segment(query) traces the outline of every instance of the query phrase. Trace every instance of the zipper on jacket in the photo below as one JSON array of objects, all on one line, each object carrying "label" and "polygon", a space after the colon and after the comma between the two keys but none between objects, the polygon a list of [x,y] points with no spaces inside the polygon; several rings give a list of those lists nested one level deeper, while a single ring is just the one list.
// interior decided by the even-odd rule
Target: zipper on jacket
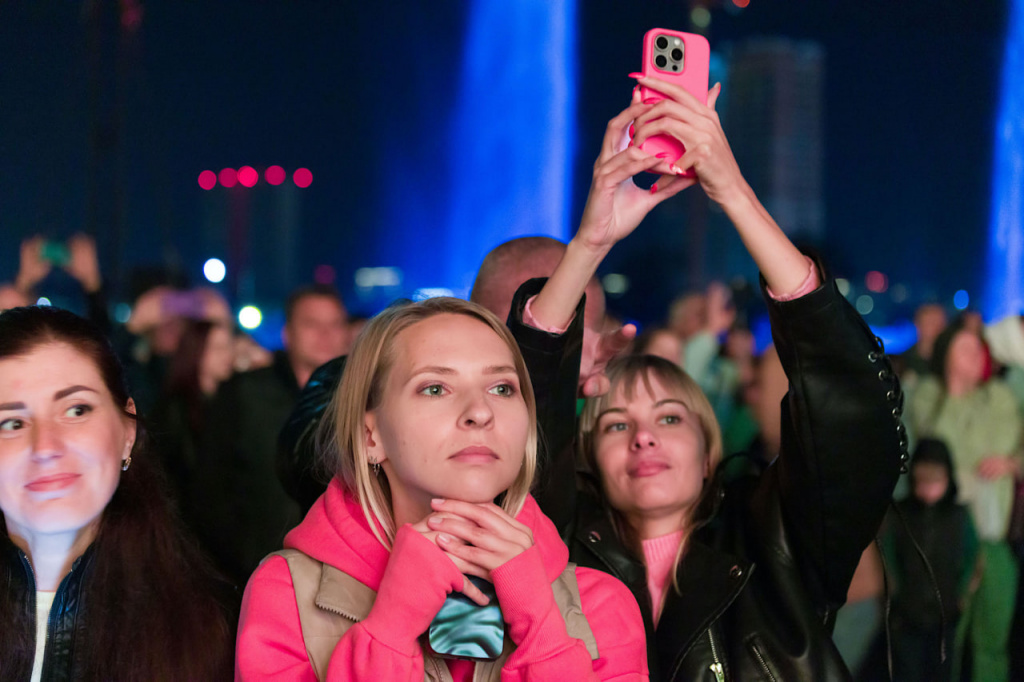
[{"label": "zipper on jacket", "polygon": [[748,645],[751,651],[759,663],[764,673],[771,682],[778,682],[778,680],[767,664],[767,662],[760,650],[755,641],[748,641]]},{"label": "zipper on jacket", "polygon": [[726,682],[725,672],[724,667],[719,657],[712,626],[708,631],[710,645],[713,661],[709,668],[715,676],[717,682]]}]

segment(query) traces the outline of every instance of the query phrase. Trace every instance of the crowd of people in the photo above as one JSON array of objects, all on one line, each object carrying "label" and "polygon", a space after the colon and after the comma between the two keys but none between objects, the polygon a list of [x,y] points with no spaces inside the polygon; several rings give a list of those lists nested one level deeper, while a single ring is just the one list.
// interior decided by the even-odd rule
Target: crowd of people
[{"label": "crowd of people", "polygon": [[[0,679],[389,680],[824,680],[873,679],[872,650],[891,648],[895,679],[1009,679],[1010,649],[1024,511],[1018,505],[1024,406],[1024,324],[1017,316],[985,327],[976,317],[946,322],[942,308],[921,309],[917,346],[894,361],[836,286],[826,263],[795,248],[741,176],[715,110],[720,85],[703,102],[680,88],[634,74],[666,99],[645,103],[638,94],[608,125],[578,231],[568,244],[544,237],[515,238],[486,255],[468,301],[446,298],[394,304],[369,320],[350,320],[338,292],[321,285],[298,289],[287,300],[281,351],[270,353],[233,328],[229,303],[213,288],[152,287],[137,297],[127,324],[110,321],[95,244],[82,235],[68,241],[66,260],[54,262],[42,237],[25,241],[15,281],[0,290],[0,510],[5,526],[0,563]],[[659,204],[695,185],[725,212],[759,269],[774,344],[760,355],[721,285],[679,296],[659,328],[611,324],[596,272],[605,256]],[[33,289],[58,265],[82,285],[86,315],[31,305]],[[674,162],[644,153],[639,144],[654,135],[671,135],[688,150]],[[882,601],[892,598],[892,637],[882,635]],[[632,178],[645,171],[659,176],[651,189],[640,189]],[[884,570],[891,574],[891,595],[879,586]]]}]

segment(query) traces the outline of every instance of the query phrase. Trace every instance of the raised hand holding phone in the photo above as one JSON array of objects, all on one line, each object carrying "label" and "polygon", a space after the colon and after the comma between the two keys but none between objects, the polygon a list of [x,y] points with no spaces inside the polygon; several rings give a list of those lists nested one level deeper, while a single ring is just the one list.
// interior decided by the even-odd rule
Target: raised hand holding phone
[{"label": "raised hand holding phone", "polygon": [[[639,75],[649,79],[654,78],[674,85],[687,91],[703,104],[707,101],[710,65],[710,47],[707,39],[700,35],[681,32],[669,29],[654,28],[644,35],[642,69]],[[664,161],[666,165],[654,170],[663,173],[669,172],[667,166],[675,163],[685,154],[685,146],[681,141],[669,135],[655,135],[635,144],[642,150]],[[654,104],[666,98],[657,88],[640,83],[640,98],[643,103]],[[688,171],[685,176],[693,177],[693,171]]]}]

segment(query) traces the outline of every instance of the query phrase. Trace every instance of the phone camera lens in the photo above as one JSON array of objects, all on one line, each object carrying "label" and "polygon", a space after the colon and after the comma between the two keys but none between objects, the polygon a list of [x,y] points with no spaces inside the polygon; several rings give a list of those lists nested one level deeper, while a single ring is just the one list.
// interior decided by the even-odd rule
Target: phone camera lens
[{"label": "phone camera lens", "polygon": [[668,46],[668,39],[664,36],[659,36],[656,40],[656,46],[660,49],[665,50]]},{"label": "phone camera lens", "polygon": [[654,61],[655,61],[656,66],[660,68],[664,68],[667,64],[667,58],[663,55],[657,55]]},{"label": "phone camera lens", "polygon": [[677,48],[671,51],[671,59],[674,61],[680,61],[683,56],[683,51]]}]

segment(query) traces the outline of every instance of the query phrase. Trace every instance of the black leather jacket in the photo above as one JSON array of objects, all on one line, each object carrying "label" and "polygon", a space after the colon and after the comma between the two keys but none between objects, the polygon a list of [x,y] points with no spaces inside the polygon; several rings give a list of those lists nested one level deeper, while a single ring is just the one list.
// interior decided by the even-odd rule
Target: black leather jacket
[{"label": "black leather jacket", "polygon": [[[60,583],[50,612],[47,629],[47,640],[41,678],[47,682],[62,682],[76,679],[75,671],[80,668],[83,652],[76,650],[75,643],[83,627],[83,586],[93,566],[94,551],[92,546],[81,556],[75,560],[69,573]],[[33,570],[27,556],[4,534],[0,542],[0,589],[4,589],[16,599],[16,603],[23,609],[31,640],[35,642],[35,600],[36,590]],[[12,661],[7,652],[0,652],[4,659],[0,667],[2,680],[8,681],[27,682],[31,677],[33,661],[30,654],[25,660]],[[9,623],[0,627],[10,627]]]},{"label": "black leather jacket", "polygon": [[[783,406],[781,455],[761,475],[750,466],[725,481],[721,465],[713,483],[720,486],[712,520],[695,532],[677,573],[680,593],[670,588],[657,629],[653,626],[644,565],[619,542],[599,495],[590,495],[563,478],[554,516],[565,516],[565,507],[572,504],[571,522],[561,527],[574,562],[611,573],[631,588],[646,619],[651,680],[850,680],[850,676],[830,638],[835,611],[841,606],[862,552],[877,532],[906,455],[906,435],[901,423],[902,393],[879,341],[830,282],[815,291],[789,303],[767,300],[775,344],[791,385]],[[572,457],[574,401],[566,401],[565,394],[576,387],[582,331],[582,302],[571,329],[559,337],[526,327],[520,320],[526,300],[540,290],[542,279],[524,283],[514,301],[510,323],[530,366],[545,443],[541,464],[546,477],[559,470],[558,459]],[[546,489],[559,487],[548,479]]]}]

